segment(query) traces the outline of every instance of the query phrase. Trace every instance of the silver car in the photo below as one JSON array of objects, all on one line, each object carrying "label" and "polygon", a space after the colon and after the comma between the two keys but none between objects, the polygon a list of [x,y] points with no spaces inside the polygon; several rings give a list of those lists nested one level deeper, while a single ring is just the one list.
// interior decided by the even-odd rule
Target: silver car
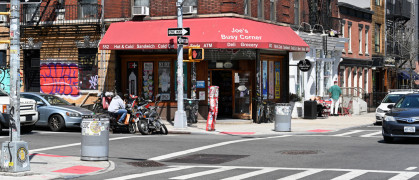
[{"label": "silver car", "polygon": [[71,104],[65,100],[59,97],[53,95],[34,92],[22,92],[21,95],[22,97],[35,100],[37,104],[39,115],[39,121],[34,125],[39,126],[47,126],[53,131],[60,131],[65,128],[69,128],[80,127],[81,122],[82,120],[82,116],[90,116],[94,114],[93,112],[87,109],[75,106]]}]

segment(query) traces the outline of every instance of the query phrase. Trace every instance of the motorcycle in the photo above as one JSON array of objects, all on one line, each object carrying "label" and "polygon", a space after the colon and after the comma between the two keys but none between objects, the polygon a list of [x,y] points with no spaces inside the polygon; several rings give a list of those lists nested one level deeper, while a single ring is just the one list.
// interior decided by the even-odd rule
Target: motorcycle
[{"label": "motorcycle", "polygon": [[127,114],[125,118],[124,125],[121,125],[117,123],[119,119],[120,115],[111,112],[107,112],[110,118],[110,129],[114,132],[120,130],[127,131],[131,133],[131,134],[135,134],[136,132],[136,125],[138,121],[138,120],[135,116],[136,113],[135,108],[139,100],[137,96],[133,95],[130,95],[127,99],[127,101],[125,109],[127,110]]},{"label": "motorcycle", "polygon": [[159,132],[161,134],[167,135],[168,131],[165,125],[161,122],[161,118],[158,112],[157,111],[159,107],[158,105],[160,101],[160,95],[157,95],[155,99],[154,106],[151,106],[149,103],[152,101],[144,101],[144,103],[138,107],[138,111],[136,115],[138,119],[137,124],[138,129],[142,135],[148,135],[150,134]]}]

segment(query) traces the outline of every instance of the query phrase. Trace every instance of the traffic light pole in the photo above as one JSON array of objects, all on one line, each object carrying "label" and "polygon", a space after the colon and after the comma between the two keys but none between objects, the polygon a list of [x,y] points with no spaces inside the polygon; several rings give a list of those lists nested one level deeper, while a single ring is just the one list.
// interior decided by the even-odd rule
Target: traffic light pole
[{"label": "traffic light pole", "polygon": [[10,0],[10,47],[9,51],[10,57],[10,93],[9,97],[10,105],[8,111],[10,114],[9,121],[10,119],[9,126],[10,130],[9,131],[10,141],[6,141],[2,143],[2,154],[0,158],[0,165],[3,171],[14,172],[30,171],[30,164],[28,152],[28,144],[20,140],[20,71],[20,4],[20,0]]},{"label": "traffic light pole", "polygon": [[[177,59],[177,107],[177,111],[175,112],[174,127],[177,128],[187,128],[186,114],[184,110],[184,100],[183,96],[184,92],[183,85],[184,84],[183,79],[183,46],[182,44],[178,44],[177,53],[178,58]],[[177,20],[178,28],[183,28],[183,22],[182,8],[183,2],[182,0],[178,0],[176,4],[177,8]]]}]

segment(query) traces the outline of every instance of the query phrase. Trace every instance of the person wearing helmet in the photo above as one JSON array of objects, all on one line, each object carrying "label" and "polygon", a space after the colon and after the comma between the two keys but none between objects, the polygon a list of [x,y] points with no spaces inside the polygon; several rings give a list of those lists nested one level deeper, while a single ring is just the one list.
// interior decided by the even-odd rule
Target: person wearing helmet
[{"label": "person wearing helmet", "polygon": [[125,108],[125,100],[124,100],[120,97],[123,97],[121,93],[119,93],[114,97],[113,97],[111,102],[108,108],[108,111],[116,114],[120,115],[120,117],[117,123],[120,125],[124,125],[123,121],[125,118],[127,114],[127,110]]}]

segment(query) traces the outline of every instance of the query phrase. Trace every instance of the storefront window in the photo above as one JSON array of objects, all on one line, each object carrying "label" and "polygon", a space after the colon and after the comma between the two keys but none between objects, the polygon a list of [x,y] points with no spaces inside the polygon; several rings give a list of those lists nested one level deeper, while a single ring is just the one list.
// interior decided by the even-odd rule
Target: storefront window
[{"label": "storefront window", "polygon": [[267,81],[268,75],[268,71],[267,67],[268,63],[267,62],[269,61],[263,61],[262,64],[262,91],[263,99],[267,99],[268,97],[268,86],[267,88],[268,84]]},{"label": "storefront window", "polygon": [[269,61],[269,70],[268,74],[269,78],[269,96],[268,94],[269,99],[274,99],[274,79],[275,81],[274,76],[274,61]]},{"label": "storefront window", "polygon": [[97,90],[98,88],[98,72],[97,55],[96,57],[97,52],[97,48],[79,48],[78,51],[78,61],[80,89],[83,90]]},{"label": "storefront window", "polygon": [[153,68],[153,62],[144,62],[143,65],[143,95],[145,99],[153,99],[153,89],[154,85]]},{"label": "storefront window", "polygon": [[160,97],[162,101],[166,101],[170,100],[170,72],[171,62],[169,61],[163,61],[159,62],[158,70],[159,74],[159,87],[158,91],[160,95]]},{"label": "storefront window", "polygon": [[128,62],[128,73],[127,71],[128,77],[128,88],[129,92],[128,93],[132,95],[139,95],[136,93],[138,93],[137,89],[138,85],[137,78],[138,80],[138,62],[134,62],[136,61],[132,62]]},{"label": "storefront window", "polygon": [[279,99],[280,97],[280,62],[276,62],[274,63],[275,65],[275,99]]}]

